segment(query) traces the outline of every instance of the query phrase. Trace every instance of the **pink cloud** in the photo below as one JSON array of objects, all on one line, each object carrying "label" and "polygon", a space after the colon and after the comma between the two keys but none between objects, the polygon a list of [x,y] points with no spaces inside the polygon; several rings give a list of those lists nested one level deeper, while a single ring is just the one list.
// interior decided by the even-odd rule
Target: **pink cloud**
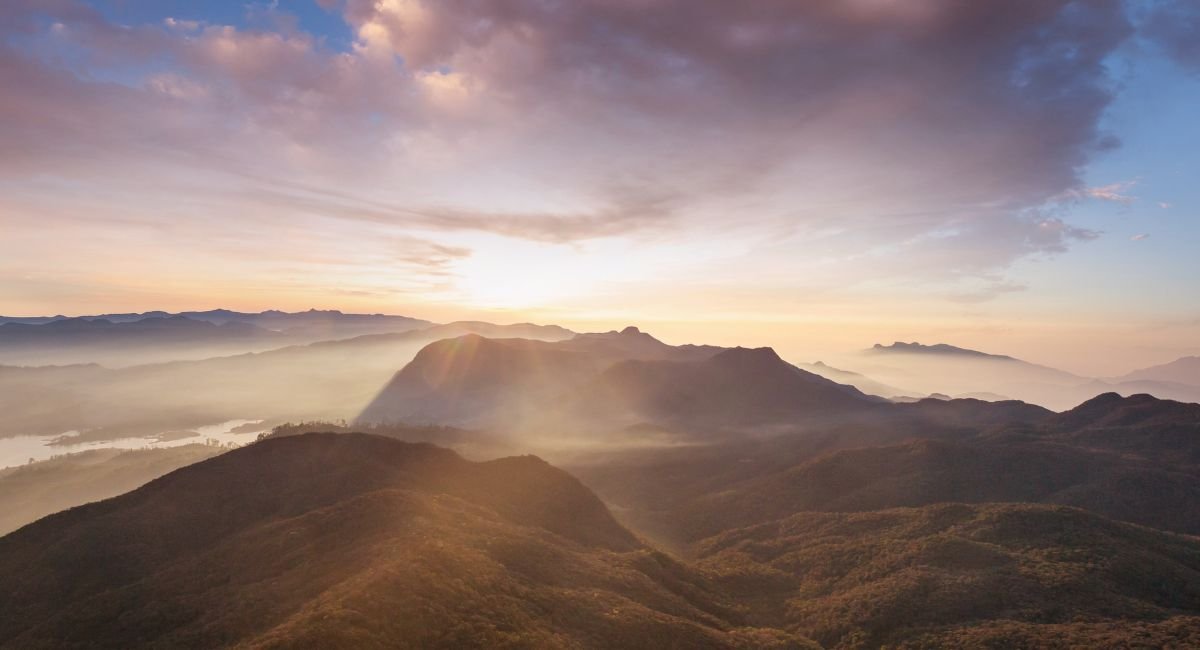
[{"label": "pink cloud", "polygon": [[1097,200],[1119,203],[1125,205],[1131,205],[1138,198],[1127,193],[1127,192],[1138,183],[1137,179],[1128,181],[1117,182],[1102,186],[1085,188],[1075,194]]}]

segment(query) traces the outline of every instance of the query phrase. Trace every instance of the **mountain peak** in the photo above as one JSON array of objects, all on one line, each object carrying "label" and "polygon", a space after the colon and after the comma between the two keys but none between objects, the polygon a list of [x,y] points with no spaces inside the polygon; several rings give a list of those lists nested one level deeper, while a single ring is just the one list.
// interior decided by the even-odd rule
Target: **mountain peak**
[{"label": "mountain peak", "polygon": [[917,342],[905,342],[897,341],[888,346],[878,343],[874,344],[870,351],[880,353],[925,354],[982,358],[1005,360],[1013,360],[1013,358],[1005,355],[992,354],[942,343],[928,345]]},{"label": "mountain peak", "polygon": [[631,325],[624,328],[619,333],[623,335],[637,335],[642,333],[639,328]]},{"label": "mountain peak", "polygon": [[1149,423],[1193,426],[1200,425],[1200,405],[1161,399],[1142,393],[1124,396],[1114,392],[1106,392],[1084,402],[1074,408],[1056,415],[1054,422],[1058,428],[1075,429],[1086,427],[1118,427]]},{"label": "mountain peak", "polygon": [[719,363],[728,363],[733,362],[745,364],[749,363],[774,365],[785,363],[772,347],[747,348],[739,346],[723,350],[712,357],[712,361]]}]

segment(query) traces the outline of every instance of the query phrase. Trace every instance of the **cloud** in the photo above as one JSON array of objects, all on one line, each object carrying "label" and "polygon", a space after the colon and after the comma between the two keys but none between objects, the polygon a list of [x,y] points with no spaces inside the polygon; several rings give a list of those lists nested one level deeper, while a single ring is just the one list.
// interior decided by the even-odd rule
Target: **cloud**
[{"label": "cloud", "polygon": [[1128,194],[1127,191],[1137,184],[1138,180],[1130,180],[1097,187],[1087,187],[1073,195],[1080,196],[1103,201],[1113,202],[1128,206],[1137,200],[1137,197]]},{"label": "cloud", "polygon": [[1160,47],[1180,65],[1194,73],[1200,73],[1200,39],[1196,38],[1200,31],[1200,5],[1190,0],[1161,0],[1152,4],[1142,17],[1142,31],[1149,39]]},{"label": "cloud", "polygon": [[[449,233],[479,232],[564,245],[597,238],[628,238],[632,246],[730,236],[758,242],[748,261],[801,276],[794,245],[814,246],[832,277],[909,276],[923,279],[992,274],[1024,256],[1054,254],[1096,233],[1049,215],[1047,204],[1071,194],[1128,203],[1127,184],[1085,189],[1077,172],[1107,140],[1098,123],[1114,92],[1103,62],[1132,32],[1121,5],[1114,1],[1024,0],[1002,3],[942,1],[802,3],[780,0],[535,1],[351,0],[321,6],[342,13],[355,41],[343,51],[283,20],[258,21],[252,29],[165,17],[145,25],[120,26],[78,2],[16,0],[0,9],[6,32],[0,55],[0,84],[23,90],[0,101],[1,178],[8,183],[51,177],[147,221],[206,218],[216,230],[251,221],[283,231],[316,218],[435,240]],[[69,218],[64,197],[26,197],[41,213]]]},{"label": "cloud", "polygon": [[1169,209],[1173,207],[1173,204],[1169,202],[1158,202],[1157,205],[1162,209]]},{"label": "cloud", "polygon": [[1129,238],[1133,241],[1141,241],[1146,239],[1150,237],[1150,233],[1140,233],[1132,236]]}]

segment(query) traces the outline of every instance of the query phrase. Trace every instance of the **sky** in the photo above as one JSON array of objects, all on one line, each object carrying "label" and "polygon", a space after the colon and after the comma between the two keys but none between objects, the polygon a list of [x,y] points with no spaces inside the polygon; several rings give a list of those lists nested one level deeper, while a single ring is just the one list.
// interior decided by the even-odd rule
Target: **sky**
[{"label": "sky", "polygon": [[1116,374],[1200,351],[1200,3],[1183,0],[1140,1],[776,0],[280,0],[276,2],[148,0],[6,0],[0,10],[0,314],[13,315],[225,308],[248,310],[330,308],[451,319],[554,322],[578,329],[609,329],[633,323],[669,341],[773,346],[793,360],[816,360],[896,340],[948,343],[1032,359],[1090,375]]}]

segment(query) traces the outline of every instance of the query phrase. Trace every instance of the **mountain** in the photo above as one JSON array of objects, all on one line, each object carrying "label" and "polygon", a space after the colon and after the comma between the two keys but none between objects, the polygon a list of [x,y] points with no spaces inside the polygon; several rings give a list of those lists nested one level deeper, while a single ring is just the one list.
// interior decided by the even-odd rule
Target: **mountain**
[{"label": "mountain", "polygon": [[724,350],[701,361],[661,361],[627,360],[610,367],[583,391],[589,409],[625,413],[634,420],[647,421],[667,426],[700,429],[778,425],[797,426],[805,422],[875,406],[879,400],[863,394],[855,388],[839,384],[786,363],[770,348],[751,349],[738,347]]},{"label": "mountain", "polygon": [[220,325],[233,322],[250,324],[278,331],[323,330],[322,335],[328,338],[340,338],[371,333],[393,333],[431,326],[432,322],[406,316],[379,314],[349,314],[336,310],[323,310],[311,309],[307,311],[290,313],[277,310],[271,310],[255,313],[238,312],[224,309],[217,310],[180,312],[183,317],[210,322]]},{"label": "mountain", "polygon": [[1110,518],[1192,534],[1200,532],[1200,406],[1142,396],[1103,395],[1060,415],[1027,404],[928,399],[912,404],[895,404],[866,418],[844,418],[801,435],[758,440],[732,440],[705,448],[670,448],[621,453],[569,462],[566,466],[615,506],[625,521],[671,544],[686,544],[730,528],[752,525],[804,511],[860,511],[951,502],[1030,502],[1077,506]]},{"label": "mountain", "polygon": [[1200,640],[1200,540],[1111,521],[1071,508],[1022,504],[963,505],[947,504],[855,514],[805,513],[723,533],[698,545],[699,565],[753,612],[751,619],[757,625],[777,627],[809,636],[829,648],[1139,648],[1194,647]]},{"label": "mountain", "polygon": [[669,346],[632,327],[620,332],[581,334],[564,341],[542,342],[472,336],[432,343],[396,374],[358,418],[359,423],[400,422],[457,426],[520,434],[545,434],[562,439],[573,436],[616,442],[619,437],[629,442],[712,440],[714,436],[771,433],[817,433],[835,427],[856,426],[877,427],[885,423],[898,430],[923,427],[969,429],[1009,423],[1030,423],[1050,415],[1049,410],[1017,401],[923,400],[910,404],[895,404],[785,362],[771,348],[720,348],[708,346]]},{"label": "mountain", "polygon": [[218,454],[223,450],[210,446],[194,444],[170,448],[137,450],[109,449],[90,450],[16,467],[0,470],[0,536],[26,524],[58,511],[125,493],[171,471]]},{"label": "mountain", "polygon": [[344,330],[365,329],[372,332],[359,331],[358,334],[369,333],[398,332],[433,325],[430,321],[403,316],[379,314],[347,314],[337,310],[322,310],[312,309],[302,312],[285,312],[277,310],[270,310],[259,312],[241,312],[225,309],[173,313],[164,311],[152,311],[137,313],[118,313],[70,317],[60,315],[49,317],[10,317],[0,316],[0,325],[11,323],[38,325],[70,320],[79,321],[106,321],[112,323],[129,323],[154,319],[165,319],[177,317],[220,325],[231,323],[244,323],[278,331],[300,327],[330,327]]},{"label": "mountain", "polygon": [[1059,444],[930,440],[919,440],[896,445],[839,450],[787,469],[732,484],[715,493],[698,495],[694,501],[680,507],[676,517],[692,538],[784,517],[797,512],[858,512],[951,502],[974,503],[1013,502],[1042,503],[1076,506],[1110,518],[1191,534],[1200,534],[1200,472],[1174,470],[1149,463]]},{"label": "mountain", "polygon": [[1013,357],[1002,355],[991,354],[941,343],[929,345],[922,344],[918,342],[907,343],[903,342],[895,342],[890,345],[875,344],[868,352],[879,354],[910,354],[978,358],[1005,361],[1017,361]]},{"label": "mountain", "polygon": [[74,318],[56,320],[43,324],[6,323],[0,326],[0,363],[14,365],[43,365],[99,362],[117,366],[179,358],[210,356],[283,346],[289,342],[283,334],[247,323],[231,322],[218,325],[210,322],[179,316],[157,316],[128,321],[112,321],[104,319]]},{"label": "mountain", "polygon": [[896,343],[886,346],[878,344],[861,355],[863,372],[880,382],[905,386],[921,393],[941,393],[961,396],[984,395],[1005,396],[1057,410],[1066,410],[1100,393],[1115,392],[1124,395],[1148,393],[1160,398],[1200,403],[1200,384],[1190,384],[1173,380],[1193,367],[1184,359],[1176,366],[1152,369],[1109,380],[1086,377],[1007,356],[986,353],[945,344]]},{"label": "mountain", "polygon": [[362,410],[395,372],[430,342],[474,331],[503,336],[562,338],[572,334],[555,326],[461,322],[394,334],[379,334],[195,361],[180,361],[109,369],[94,364],[53,367],[0,367],[0,437],[24,434],[54,435],[73,430],[85,433],[83,439],[100,440],[202,426],[238,419],[267,420],[267,426],[285,421],[350,419]]},{"label": "mountain", "polygon": [[1188,467],[1200,467],[1200,404],[1161,400],[1149,395],[1142,394],[1125,397],[1115,393],[1107,393],[1098,396],[1072,409],[1047,420],[1040,429],[1041,435],[1078,446],[1099,449],[1142,458],[1160,464]]},{"label": "mountain", "polygon": [[1133,371],[1112,381],[1120,383],[1144,381],[1153,382],[1163,382],[1193,386],[1200,386],[1200,356],[1187,356],[1168,363]]},{"label": "mountain", "polygon": [[581,335],[559,342],[490,339],[472,335],[430,344],[394,377],[357,419],[361,422],[393,422],[428,423],[522,432],[600,429],[615,430],[635,425],[657,425],[669,429],[684,428],[699,432],[741,427],[779,426],[794,427],[807,421],[871,407],[883,401],[785,363],[772,349],[716,348],[705,346],[668,346],[631,327],[621,332]]},{"label": "mountain", "polygon": [[601,360],[596,356],[554,344],[524,339],[490,339],[473,334],[428,344],[383,389],[358,418],[361,422],[393,422],[432,423],[459,426],[513,425],[535,415],[561,394],[599,372]]},{"label": "mountain", "polygon": [[179,470],[128,494],[54,515],[0,538],[0,569],[7,587],[0,592],[0,647],[214,647],[601,647],[800,648],[807,642],[786,632],[745,627],[742,613],[699,573],[646,546],[614,521],[601,502],[575,479],[534,457],[515,457],[474,464],[444,449],[358,434],[310,434],[267,440]]},{"label": "mountain", "polygon": [[875,380],[862,374],[833,367],[820,361],[812,363],[801,363],[795,364],[798,368],[813,373],[840,384],[850,385],[869,395],[874,395],[890,399],[900,397],[915,396],[917,392],[892,386]]},{"label": "mountain", "polygon": [[608,361],[627,360],[666,361],[698,361],[711,357],[725,349],[715,346],[686,344],[677,346],[668,345],[633,326],[629,326],[619,331],[615,330],[603,333],[581,333],[559,344],[560,348],[590,353]]},{"label": "mountain", "polygon": [[64,320],[69,317],[62,315],[50,316],[20,317],[0,316],[0,325],[11,323],[20,324],[38,325],[60,320]]},{"label": "mountain", "polygon": [[0,364],[21,365],[79,364],[93,362],[115,367],[261,351],[285,346],[371,334],[402,332],[430,326],[429,322],[408,317],[377,314],[346,314],[336,311],[242,313],[226,310],[175,313],[157,312],[76,317],[0,318]]}]

